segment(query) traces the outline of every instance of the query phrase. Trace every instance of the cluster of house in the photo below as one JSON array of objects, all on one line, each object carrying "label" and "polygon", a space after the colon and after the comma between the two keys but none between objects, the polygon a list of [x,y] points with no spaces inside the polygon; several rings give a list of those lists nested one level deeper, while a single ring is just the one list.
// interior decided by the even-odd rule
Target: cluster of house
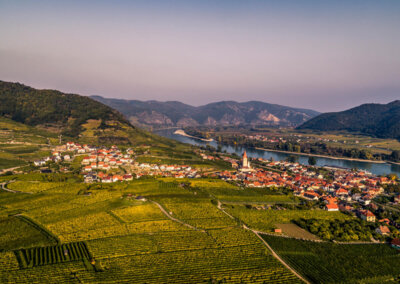
[{"label": "cluster of house", "polygon": [[[295,196],[311,200],[324,201],[326,211],[347,211],[355,214],[362,219],[372,222],[376,221],[375,216],[370,210],[366,209],[357,210],[354,206],[356,204],[361,205],[361,208],[372,208],[377,205],[371,203],[372,199],[378,195],[384,193],[383,184],[392,184],[397,182],[386,177],[380,177],[361,171],[354,171],[343,169],[331,168],[332,176],[328,179],[322,175],[315,172],[310,167],[296,163],[292,163],[281,161],[270,161],[257,159],[270,167],[279,167],[280,171],[272,171],[260,169],[251,169],[245,152],[244,153],[240,170],[235,172],[227,171],[219,173],[220,178],[226,180],[241,181],[246,187],[284,187],[292,189]],[[382,234],[387,234],[389,229],[383,225],[377,229]],[[400,196],[396,196],[394,201],[400,203]]]},{"label": "cluster of house", "polygon": [[125,153],[119,150],[117,146],[113,146],[109,149],[107,148],[97,149],[93,151],[87,156],[83,158],[81,163],[84,172],[90,172],[93,170],[103,170],[107,171],[113,168],[117,168],[124,165],[132,164],[133,161],[132,156],[134,153],[132,149],[127,149]]},{"label": "cluster of house", "polygon": [[34,163],[35,166],[43,166],[49,161],[58,162],[65,161],[69,161],[73,159],[69,153],[80,154],[89,153],[87,152],[95,151],[97,147],[90,146],[86,144],[82,145],[79,144],[74,142],[67,142],[66,144],[59,146],[56,147],[52,152],[51,156],[46,157],[39,160],[35,160]]},{"label": "cluster of house", "polygon": [[[201,177],[195,169],[187,165],[161,165],[145,163],[139,163],[134,161],[134,151],[131,149],[127,149],[125,153],[119,150],[117,146],[112,146],[110,149],[106,148],[95,149],[94,151],[89,152],[87,156],[83,157],[81,164],[85,182],[99,182],[108,183],[122,181],[129,181],[133,179],[133,177],[139,178],[143,176],[156,176],[180,178],[196,178]],[[115,174],[122,166],[126,174]]]},{"label": "cluster of house", "polygon": [[251,140],[253,140],[272,143],[287,142],[281,137],[270,137],[258,134],[256,135],[249,135],[245,137]]},{"label": "cluster of house", "polygon": [[203,176],[195,169],[187,165],[160,165],[143,163],[141,164],[135,163],[133,170],[135,173],[137,178],[140,178],[142,176],[157,176],[164,177],[185,178],[199,178]]}]

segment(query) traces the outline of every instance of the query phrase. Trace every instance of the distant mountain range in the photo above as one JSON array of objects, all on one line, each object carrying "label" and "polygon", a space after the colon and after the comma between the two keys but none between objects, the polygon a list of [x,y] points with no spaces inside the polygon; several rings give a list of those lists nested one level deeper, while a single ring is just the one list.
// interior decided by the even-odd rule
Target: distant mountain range
[{"label": "distant mountain range", "polygon": [[393,138],[400,139],[400,99],[387,104],[365,104],[342,112],[324,113],[306,122],[297,128],[302,129],[308,129],[324,131],[337,131],[344,130],[352,132],[358,132],[367,135],[383,138]]},{"label": "distant mountain range", "polygon": [[314,117],[320,113],[312,110],[295,108],[256,101],[252,101],[241,103],[230,101],[223,101],[209,104],[197,107],[174,101],[163,102],[155,101],[150,101],[128,100],[104,98],[100,96],[92,96],[92,98],[100,102],[118,110],[128,118],[132,124],[141,126],[164,127],[173,126],[184,127],[205,125],[209,126],[222,125],[262,125],[297,126]]}]

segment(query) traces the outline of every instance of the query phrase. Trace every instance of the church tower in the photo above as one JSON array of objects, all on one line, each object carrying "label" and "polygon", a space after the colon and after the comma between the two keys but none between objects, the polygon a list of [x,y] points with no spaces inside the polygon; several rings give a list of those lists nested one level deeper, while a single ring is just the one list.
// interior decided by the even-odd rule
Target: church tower
[{"label": "church tower", "polygon": [[249,164],[246,151],[245,150],[242,158],[242,168],[249,168]]}]

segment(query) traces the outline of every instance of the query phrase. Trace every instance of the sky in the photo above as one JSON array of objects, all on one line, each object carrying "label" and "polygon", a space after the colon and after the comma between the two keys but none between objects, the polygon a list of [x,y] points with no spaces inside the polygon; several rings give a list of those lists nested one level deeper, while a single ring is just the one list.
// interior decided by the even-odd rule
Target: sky
[{"label": "sky", "polygon": [[158,1],[88,1],[46,1],[0,0],[0,80],[24,83],[36,88],[53,89],[85,95],[99,95],[110,98],[169,101],[175,99],[195,106],[223,100],[247,101],[256,100],[326,112],[343,110],[364,103],[386,103],[400,98],[400,1],[338,0],[333,1],[289,0],[266,1],[240,0]]}]

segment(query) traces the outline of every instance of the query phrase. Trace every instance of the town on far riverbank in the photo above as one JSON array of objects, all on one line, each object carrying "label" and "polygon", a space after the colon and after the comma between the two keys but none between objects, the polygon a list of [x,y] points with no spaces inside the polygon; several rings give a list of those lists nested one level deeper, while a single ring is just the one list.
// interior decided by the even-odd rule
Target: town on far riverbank
[{"label": "town on far riverbank", "polygon": [[174,130],[167,129],[155,131],[156,134],[185,143],[204,147],[208,145],[223,152],[239,155],[242,155],[245,150],[248,156],[254,158],[272,159],[276,161],[286,160],[291,156],[295,156],[298,163],[308,165],[309,156],[315,156],[316,166],[331,166],[350,169],[356,168],[370,172],[376,175],[387,175],[391,173],[400,175],[400,165],[393,162],[389,163],[381,160],[368,160],[356,158],[340,157],[324,155],[303,153],[299,152],[291,152],[283,150],[277,150],[264,148],[262,149],[253,145],[248,146],[235,144],[237,145],[223,144],[218,137],[211,142],[206,142],[186,136],[174,134]]}]

